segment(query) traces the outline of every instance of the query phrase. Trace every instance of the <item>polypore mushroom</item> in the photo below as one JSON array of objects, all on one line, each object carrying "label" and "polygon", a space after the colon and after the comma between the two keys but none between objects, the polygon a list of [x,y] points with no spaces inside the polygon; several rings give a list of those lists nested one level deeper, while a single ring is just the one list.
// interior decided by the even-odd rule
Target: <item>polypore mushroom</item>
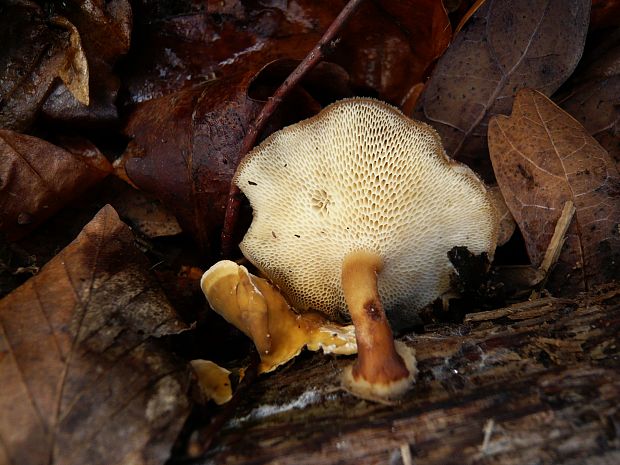
[{"label": "polypore mushroom", "polygon": [[253,221],[240,246],[244,255],[288,295],[296,309],[316,310],[334,317],[350,315],[356,329],[358,360],[344,375],[344,385],[361,397],[388,399],[402,395],[413,384],[414,358],[406,345],[395,345],[386,314],[401,324],[412,320],[418,310],[448,290],[453,269],[446,253],[454,246],[465,246],[475,254],[494,252],[498,227],[495,209],[484,185],[470,169],[448,158],[437,133],[428,125],[409,119],[392,106],[372,99],[354,98],[340,101],[327,107],[316,116],[276,132],[248,154],[238,167],[234,181],[250,201],[254,214]]},{"label": "polypore mushroom", "polygon": [[231,261],[223,260],[215,264],[205,272],[201,280],[201,287],[212,309],[252,339],[261,358],[258,372],[263,373],[271,371],[298,355],[304,347],[314,351],[321,349],[326,353],[345,354],[354,354],[357,349],[353,327],[337,325],[326,320],[322,314],[310,312],[301,315],[294,312],[279,291],[268,281],[250,274],[246,268]]},{"label": "polypore mushroom", "polygon": [[231,372],[213,362],[208,360],[197,359],[189,362],[196,376],[198,385],[201,391],[204,401],[213,400],[218,406],[228,402],[232,399],[232,390],[230,378]]}]

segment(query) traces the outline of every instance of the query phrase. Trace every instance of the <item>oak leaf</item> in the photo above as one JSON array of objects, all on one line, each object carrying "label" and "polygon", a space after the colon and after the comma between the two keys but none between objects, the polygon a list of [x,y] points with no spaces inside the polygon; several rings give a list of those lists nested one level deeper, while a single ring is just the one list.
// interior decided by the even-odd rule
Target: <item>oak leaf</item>
[{"label": "oak leaf", "polygon": [[620,173],[609,155],[576,120],[562,110],[542,94],[525,88],[516,95],[511,117],[495,116],[489,124],[489,148],[496,177],[506,202],[522,232],[532,264],[537,266],[541,263],[565,203],[570,200],[576,208],[575,217],[567,232],[565,244],[550,280],[550,288],[567,295],[620,277]]},{"label": "oak leaf", "polygon": [[82,231],[79,236],[44,267],[41,272],[0,301],[0,412],[0,463],[66,465],[161,464],[167,459],[170,447],[188,411],[188,403],[185,396],[187,373],[184,366],[165,351],[155,338],[180,331],[184,328],[148,271],[148,260],[133,246],[133,234],[119,219],[112,207],[106,205]]}]

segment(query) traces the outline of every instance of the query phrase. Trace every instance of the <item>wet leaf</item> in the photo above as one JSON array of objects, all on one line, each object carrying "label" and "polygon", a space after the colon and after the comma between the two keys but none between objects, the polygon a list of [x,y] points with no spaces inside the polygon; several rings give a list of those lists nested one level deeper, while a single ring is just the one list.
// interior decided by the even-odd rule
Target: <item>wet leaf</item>
[{"label": "wet leaf", "polygon": [[493,177],[487,154],[486,136],[489,117],[498,114],[509,114],[515,93],[521,88],[529,87],[550,95],[568,78],[577,65],[583,49],[588,25],[590,1],[582,0],[567,3],[560,0],[529,0],[516,3],[506,0],[487,0],[472,16],[438,63],[418,102],[415,117],[429,122],[440,134],[449,155],[467,164],[488,179]]},{"label": "wet leaf", "polygon": [[342,65],[350,73],[353,84],[362,89],[370,90],[379,98],[399,106],[404,104],[411,90],[425,78],[430,66],[441,56],[449,44],[452,37],[452,31],[447,13],[441,0],[419,0],[412,2],[407,2],[392,0],[383,0],[376,2],[364,2],[345,27],[341,36],[341,40],[330,60]]},{"label": "wet leaf", "polygon": [[133,235],[109,206],[102,209],[73,242],[63,250],[34,277],[0,301],[0,376],[3,386],[0,395],[2,448],[0,455],[1,463],[38,464],[161,464],[167,459],[170,447],[188,411],[188,404],[185,395],[187,376],[185,367],[165,351],[154,338],[181,331],[183,326],[147,271],[148,261],[133,245]]},{"label": "wet leaf", "polygon": [[89,102],[75,98],[75,93],[65,84],[60,83],[56,85],[43,107],[44,113],[49,117],[83,125],[104,123],[116,120],[118,116],[116,104],[120,82],[114,71],[114,67],[119,58],[128,52],[131,38],[132,14],[129,0],[93,0],[86,3],[81,0],[55,0],[54,5],[55,12],[67,18],[79,32],[84,52],[90,72],[89,83]]},{"label": "wet leaf", "polygon": [[136,37],[125,71],[129,102],[142,102],[171,93],[206,79],[227,78],[231,75],[254,74],[270,62],[283,58],[301,60],[313,47],[344,5],[342,0],[331,2],[318,2],[306,0],[296,0],[286,3],[208,2],[206,11],[191,2],[179,2],[172,8],[162,4],[142,5],[136,15]]},{"label": "wet leaf", "polygon": [[579,123],[540,93],[525,88],[517,94],[511,117],[499,116],[492,119],[489,128],[489,148],[497,180],[507,204],[522,232],[532,264],[536,266],[540,265],[566,200],[572,200],[576,209],[575,217],[567,232],[566,240],[558,262],[550,279],[550,288],[568,294],[619,278],[620,265],[620,175],[614,162],[608,154]]},{"label": "wet leaf", "polygon": [[144,151],[144,157],[129,159],[126,163],[126,171],[132,181],[143,190],[156,196],[175,214],[182,228],[194,237],[202,249],[212,254],[216,253],[231,178],[239,160],[240,145],[249,123],[257,114],[261,104],[248,98],[245,92],[251,78],[242,76],[223,80],[217,80],[194,86],[173,94],[143,103],[130,119],[126,131]]},{"label": "wet leaf", "polygon": [[6,233],[9,240],[16,240],[31,231],[61,208],[107,176],[112,170],[110,163],[92,144],[73,142],[69,151],[37,138],[7,130],[0,130],[0,211],[0,230]]},{"label": "wet leaf", "polygon": [[66,29],[50,26],[41,8],[32,1],[7,0],[0,5],[0,68],[0,128],[23,130],[29,127],[34,120],[54,82],[59,76],[67,61],[67,53],[70,49],[70,34]]},{"label": "wet leaf", "polygon": [[168,210],[156,199],[143,192],[134,189],[130,186],[126,185],[117,187],[118,194],[112,202],[121,217],[142,234],[150,238],[176,235],[181,233],[182,231],[174,215]]},{"label": "wet leaf", "polygon": [[[293,68],[293,62],[277,61],[266,67],[256,77],[253,73],[236,75],[199,84],[161,98],[148,101],[140,105],[130,118],[125,132],[135,139],[129,150],[139,156],[125,161],[125,170],[131,181],[141,189],[156,196],[175,214],[183,230],[191,234],[204,252],[213,256],[217,250],[231,180],[240,158],[240,147],[248,127],[257,115],[262,105]],[[350,95],[346,73],[338,66],[323,62],[301,82],[301,86],[285,99],[270,119],[265,134],[313,115],[321,109],[320,103],[329,103],[335,99]]]},{"label": "wet leaf", "polygon": [[70,34],[70,46],[67,52],[64,66],[60,68],[59,75],[64,84],[79,103],[87,106],[89,103],[89,75],[88,64],[83,50],[79,32],[76,27],[65,18],[59,16],[52,18],[52,23],[68,30]]},{"label": "wet leaf", "polygon": [[[145,7],[138,17],[138,42],[127,70],[129,97],[133,103],[161,96],[184,87],[189,81],[208,77],[217,78],[239,73],[256,72],[275,59],[303,59],[345,5],[346,1],[317,2],[313,0],[295,0],[290,2],[273,2],[254,4],[246,2],[209,2],[206,14],[189,4],[172,14],[164,8]],[[326,59],[344,67],[361,90],[398,105],[405,99],[412,86],[422,81],[432,63],[443,53],[451,38],[451,26],[441,0],[420,0],[409,2],[383,0],[379,2],[365,2],[341,32],[333,50],[328,50]]]}]

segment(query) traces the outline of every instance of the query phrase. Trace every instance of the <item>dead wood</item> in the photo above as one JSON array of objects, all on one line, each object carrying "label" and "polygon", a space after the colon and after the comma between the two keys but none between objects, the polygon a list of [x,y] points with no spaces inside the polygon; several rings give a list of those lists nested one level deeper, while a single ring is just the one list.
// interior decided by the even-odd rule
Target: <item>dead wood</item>
[{"label": "dead wood", "polygon": [[351,360],[309,354],[272,375],[261,378],[242,402],[235,415],[223,428],[203,463],[232,464],[414,464],[418,465],[481,464],[603,464],[620,463],[620,415],[618,409],[620,394],[620,286],[616,284],[573,300],[547,297],[501,309],[467,315],[463,324],[430,327],[421,335],[405,335],[403,341],[416,349],[420,373],[416,387],[400,404],[389,406],[360,401],[339,389],[339,373]]}]

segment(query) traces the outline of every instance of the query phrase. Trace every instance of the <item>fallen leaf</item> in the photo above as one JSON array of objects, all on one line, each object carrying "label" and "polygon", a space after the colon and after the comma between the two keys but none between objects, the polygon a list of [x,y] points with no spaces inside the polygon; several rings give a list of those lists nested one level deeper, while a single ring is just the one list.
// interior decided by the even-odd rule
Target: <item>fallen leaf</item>
[{"label": "fallen leaf", "polygon": [[201,278],[201,287],[212,309],[252,339],[258,351],[261,361],[259,368],[260,373],[270,372],[298,355],[305,346],[314,352],[322,349],[324,353],[344,354],[349,355],[358,352],[353,325],[343,326],[327,321],[324,316],[317,313],[298,314],[289,305],[278,289],[266,280],[250,274],[246,268],[228,260],[217,262]]},{"label": "fallen leaf", "polygon": [[112,171],[112,167],[105,157],[92,145],[72,146],[73,153],[40,139],[8,130],[0,130],[0,194],[0,230],[6,233],[9,240],[16,240],[27,234],[69,202],[103,179]]},{"label": "fallen leaf", "polygon": [[231,75],[255,74],[270,62],[283,58],[301,60],[313,47],[344,5],[344,1],[320,2],[305,0],[294,0],[290,2],[249,3],[245,2],[207,2],[206,9],[191,2],[181,2],[173,8],[158,4],[137,6],[135,40],[123,72],[129,102],[137,103],[164,96],[208,79],[226,79]]},{"label": "fallen leaf", "polygon": [[[126,70],[130,101],[134,103],[158,97],[182,88],[189,82],[203,77],[220,78],[232,74],[256,72],[272,61],[280,59],[302,59],[309,52],[345,5],[346,1],[317,2],[313,0],[296,0],[288,2],[274,2],[254,4],[245,2],[208,2],[206,13],[189,5],[173,12],[164,9],[144,8],[139,17],[137,42]],[[452,35],[449,19],[441,0],[420,0],[409,2],[383,0],[379,2],[366,2],[355,12],[341,32],[333,50],[327,51],[327,59],[344,67],[352,77],[354,85],[380,98],[399,105],[412,87],[423,80],[432,64],[448,46]]]},{"label": "fallen leaf", "polygon": [[72,243],[64,249],[34,277],[0,301],[0,377],[4,386],[0,391],[2,463],[37,464],[161,464],[168,458],[170,448],[188,412],[188,402],[186,398],[187,372],[154,338],[181,331],[184,327],[147,271],[148,261],[133,245],[133,235],[110,206],[103,208]]},{"label": "fallen leaf", "polygon": [[88,64],[83,50],[79,32],[75,26],[64,17],[56,16],[52,18],[52,23],[62,27],[69,31],[70,35],[70,46],[66,54],[65,64],[59,69],[59,75],[64,84],[74,97],[83,105],[89,105],[89,75]]},{"label": "fallen leaf", "polygon": [[159,198],[176,216],[182,228],[194,237],[202,251],[212,255],[216,253],[231,179],[239,160],[240,146],[250,121],[258,114],[261,104],[248,98],[246,92],[251,76],[240,76],[222,80],[216,80],[187,88],[179,92],[145,102],[131,115],[126,131],[144,151],[144,157],[128,159],[124,168],[132,181],[141,189]]},{"label": "fallen leaf", "polygon": [[590,52],[593,57],[585,56],[583,60],[586,64],[574,78],[575,84],[568,94],[560,98],[560,106],[579,121],[585,128],[609,153],[620,168],[620,29],[614,33],[609,35],[603,43],[599,43],[595,49]]},{"label": "fallen leaf", "polygon": [[595,30],[620,26],[620,0],[592,0],[591,23],[591,29]]},{"label": "fallen leaf", "polygon": [[329,59],[341,65],[349,72],[353,85],[366,91],[370,90],[379,98],[399,106],[404,105],[413,88],[424,80],[432,64],[441,56],[448,46],[452,37],[452,31],[447,13],[441,0],[418,0],[414,2],[407,2],[392,0],[384,0],[375,2],[364,2],[352,17],[340,35],[341,38],[333,54]]},{"label": "fallen leaf", "polygon": [[70,48],[70,32],[59,28],[50,28],[43,11],[38,5],[31,1],[7,0],[0,5],[0,42],[3,46],[0,50],[0,127],[6,129],[25,130],[32,124],[51,88],[67,61],[67,53]]},{"label": "fallen leaf", "polygon": [[620,267],[620,175],[612,159],[578,122],[540,93],[528,88],[517,93],[511,117],[499,116],[492,119],[489,128],[489,149],[497,180],[507,204],[522,232],[532,264],[540,266],[565,202],[571,199],[576,209],[575,218],[568,230],[566,241],[558,262],[550,278],[550,289],[559,290],[566,295],[618,278]]},{"label": "fallen leaf", "polygon": [[438,63],[420,98],[414,116],[431,124],[440,133],[448,155],[467,164],[488,180],[492,179],[492,171],[488,160],[486,139],[488,122],[492,115],[509,113],[516,90],[526,87],[533,88],[550,95],[568,78],[575,68],[583,51],[588,25],[590,0],[580,0],[569,3],[559,0],[529,0],[516,3],[508,0],[487,0],[472,16]]},{"label": "fallen leaf", "polygon": [[117,120],[118,114],[116,104],[120,82],[114,71],[114,67],[119,58],[128,52],[131,40],[132,22],[132,12],[129,0],[93,0],[86,2],[79,0],[55,1],[55,11],[68,19],[79,32],[83,49],[89,70],[89,102],[79,99],[70,87],[62,83],[57,84],[44,104],[42,110],[50,118],[82,125],[99,125]]},{"label": "fallen leaf", "polygon": [[[292,68],[292,62],[277,61],[263,68],[257,75],[253,73],[229,76],[188,87],[178,92],[140,104],[129,119],[125,132],[135,140],[128,150],[139,156],[125,160],[125,170],[131,181],[141,189],[159,198],[176,216],[182,228],[194,237],[202,252],[213,257],[217,253],[231,179],[240,160],[240,148],[247,129],[258,113],[263,103],[286,77]],[[350,95],[346,73],[338,66],[328,63],[323,63],[309,73],[298,88],[281,103],[264,130],[263,135],[313,115],[321,109],[320,103],[329,103],[337,98]]]},{"label": "fallen leaf", "polygon": [[498,214],[499,222],[499,229],[497,243],[498,246],[503,245],[509,241],[513,234],[516,227],[516,224],[498,186],[494,186],[488,189]]}]

